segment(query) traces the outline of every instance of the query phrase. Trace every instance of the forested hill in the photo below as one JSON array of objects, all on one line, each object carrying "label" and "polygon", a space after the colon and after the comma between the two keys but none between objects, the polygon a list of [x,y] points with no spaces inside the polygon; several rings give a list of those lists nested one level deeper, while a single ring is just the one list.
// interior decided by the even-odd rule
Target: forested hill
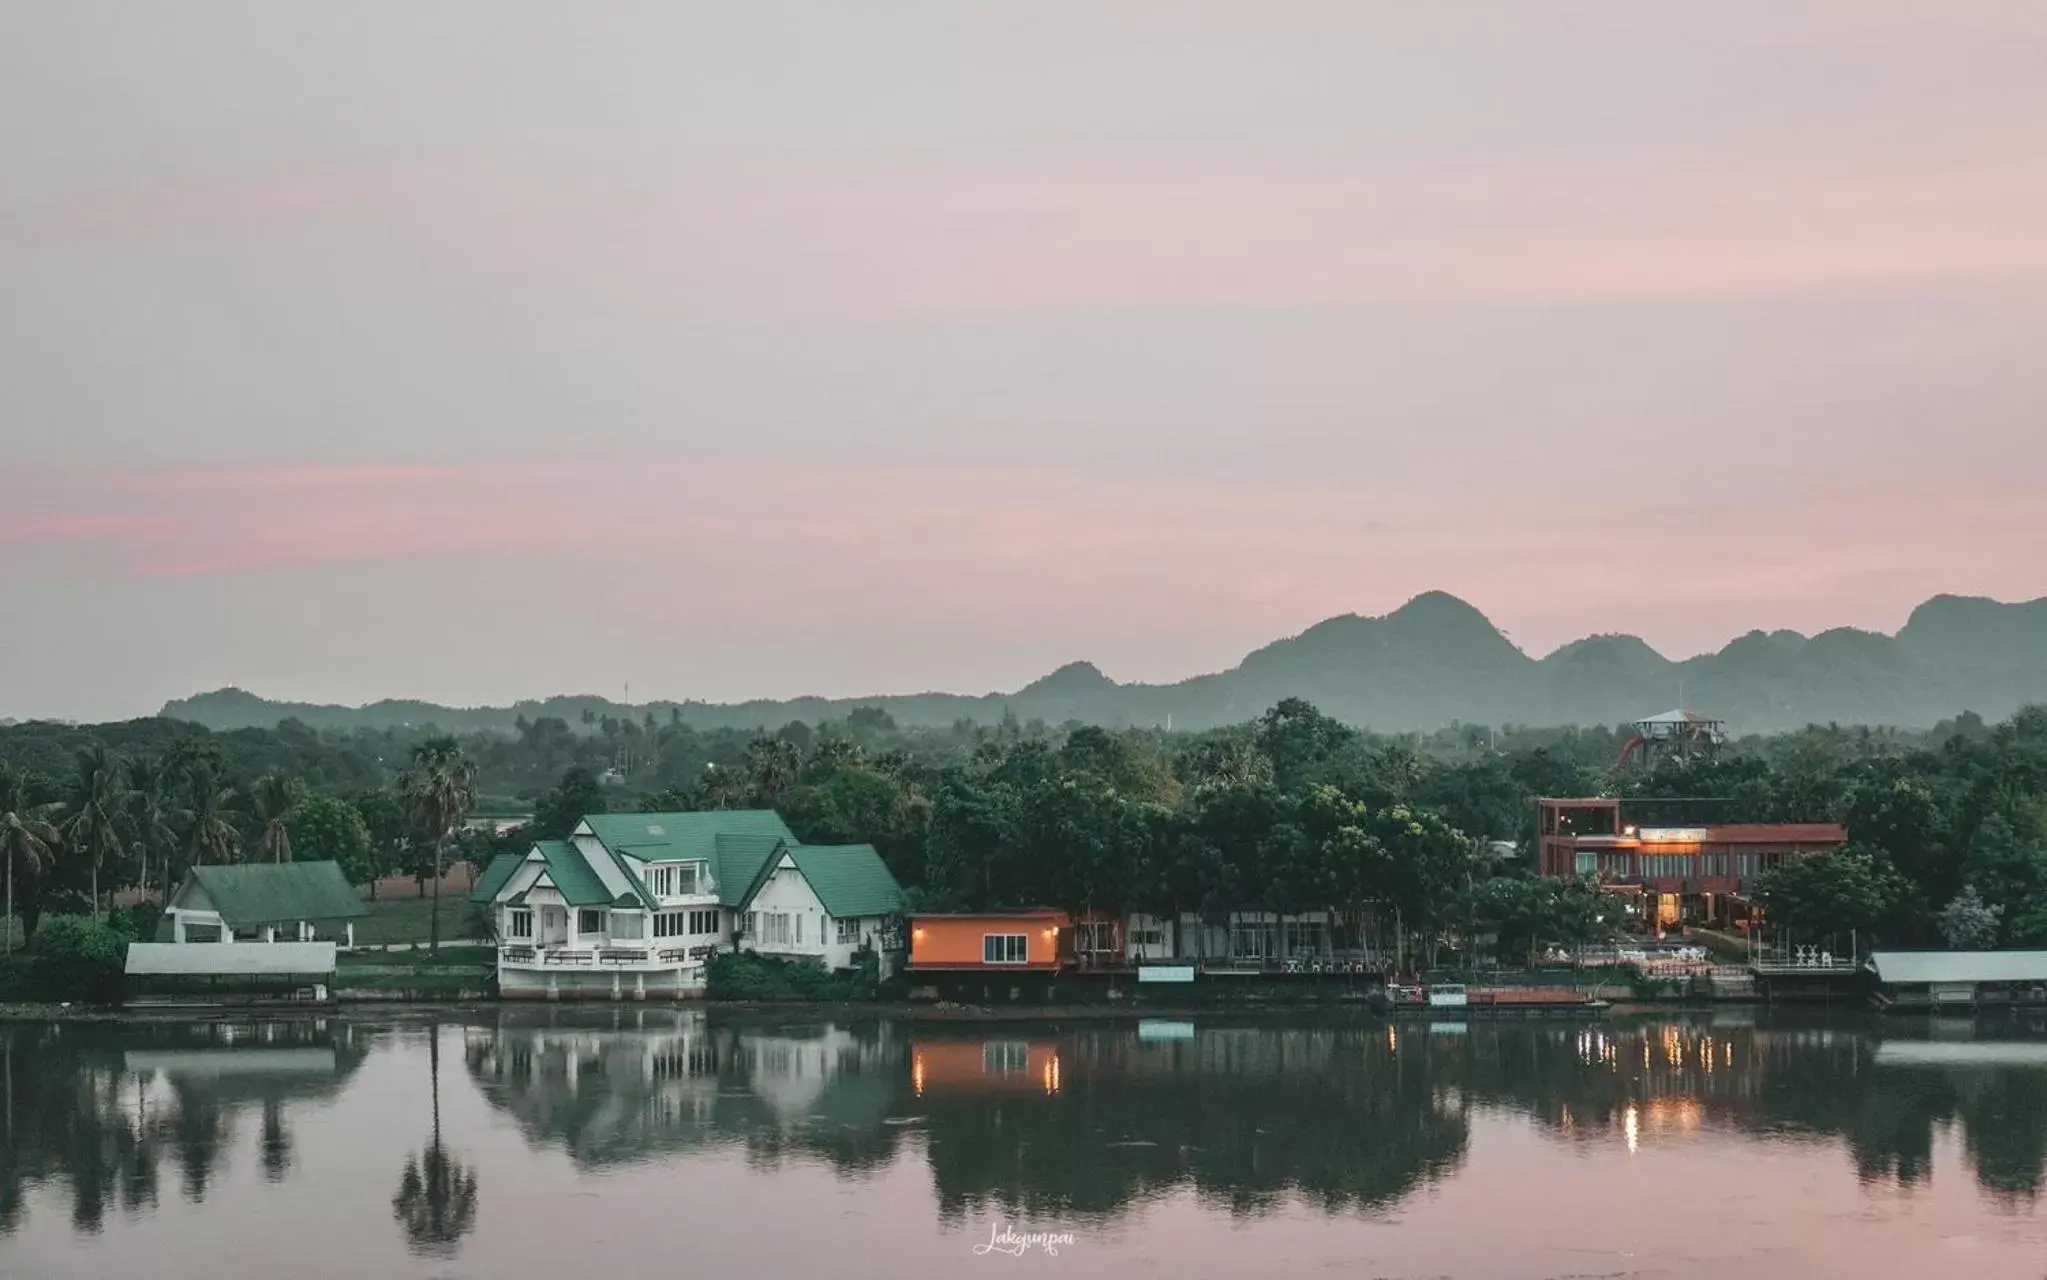
[{"label": "forested hill", "polygon": [[353,729],[432,724],[456,732],[513,731],[519,720],[681,719],[702,729],[754,729],[840,718],[856,707],[880,707],[902,726],[946,726],[964,718],[990,724],[1008,715],[1023,720],[1209,728],[1246,721],[1285,698],[1303,697],[1344,722],[1381,731],[1431,730],[1449,724],[1615,724],[1684,704],[1719,714],[1740,732],[1773,732],[1820,722],[1924,728],[1965,708],[1998,719],[2029,703],[2047,702],[2047,598],[2009,604],[1982,598],[1938,596],[1919,606],[1896,636],[1843,628],[1808,637],[1791,631],[1751,632],[1713,653],[1674,663],[1631,635],[1581,639],[1537,660],[1516,647],[1478,609],[1448,594],[1428,592],[1384,617],[1340,616],[1256,650],[1228,671],[1164,685],[1119,684],[1085,661],[1069,664],[1014,692],[974,696],[942,693],[733,703],[642,703],[629,708],[597,696],[562,696],[493,708],[452,708],[419,701],[384,701],[357,708],[276,702],[234,688],[172,701],[161,714],[219,729],[273,726],[290,718],[315,728]]}]

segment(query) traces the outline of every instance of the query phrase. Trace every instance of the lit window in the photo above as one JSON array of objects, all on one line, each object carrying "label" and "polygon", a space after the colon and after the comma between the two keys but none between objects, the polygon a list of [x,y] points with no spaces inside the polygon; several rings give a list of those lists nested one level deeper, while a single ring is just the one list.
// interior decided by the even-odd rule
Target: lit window
[{"label": "lit window", "polygon": [[984,934],[984,964],[1023,964],[1028,962],[1027,936],[1022,934]]}]

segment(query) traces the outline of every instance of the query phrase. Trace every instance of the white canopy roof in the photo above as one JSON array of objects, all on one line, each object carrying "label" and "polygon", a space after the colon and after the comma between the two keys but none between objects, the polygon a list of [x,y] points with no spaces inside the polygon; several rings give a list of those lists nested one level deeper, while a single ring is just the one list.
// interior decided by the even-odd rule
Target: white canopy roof
[{"label": "white canopy roof", "polygon": [[125,971],[131,975],[191,975],[196,976],[332,974],[336,967],[337,944],[328,942],[129,943]]},{"label": "white canopy roof", "polygon": [[2047,982],[2047,951],[1955,951],[1883,952],[1872,953],[1870,964],[1882,984],[2012,982]]}]

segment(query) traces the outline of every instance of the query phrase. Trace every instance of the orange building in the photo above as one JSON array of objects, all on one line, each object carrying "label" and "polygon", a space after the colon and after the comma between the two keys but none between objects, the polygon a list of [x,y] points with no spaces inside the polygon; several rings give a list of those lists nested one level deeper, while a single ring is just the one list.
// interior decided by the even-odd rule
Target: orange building
[{"label": "orange building", "polygon": [[910,915],[909,922],[909,972],[958,972],[1057,971],[1070,953],[1069,917],[1065,912],[1047,908],[1028,908],[1002,912]]},{"label": "orange building", "polygon": [[1846,843],[1847,830],[1839,823],[1723,823],[1684,827],[1642,825],[1627,820],[1620,798],[1539,799],[1538,803],[1538,870],[1552,878],[1591,877],[1616,890],[1642,894],[1642,913],[1652,924],[1671,925],[1683,922],[1727,921],[1747,916],[1747,898],[1758,876],[1792,858],[1836,852]]},{"label": "orange building", "polygon": [[918,1039],[911,1041],[911,1078],[914,1094],[920,1098],[930,1095],[1040,1094],[1055,1095],[1060,1091],[1061,1067],[1057,1043],[1048,1039],[993,1037],[985,1039]]}]

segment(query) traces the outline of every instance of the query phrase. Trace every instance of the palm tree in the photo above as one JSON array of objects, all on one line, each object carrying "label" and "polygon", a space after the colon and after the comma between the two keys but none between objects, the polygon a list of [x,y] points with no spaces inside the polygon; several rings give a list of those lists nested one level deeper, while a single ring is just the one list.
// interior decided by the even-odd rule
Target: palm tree
[{"label": "palm tree", "polygon": [[185,829],[186,855],[190,863],[227,863],[238,859],[242,842],[241,815],[235,804],[237,796],[234,788],[222,785],[210,762],[195,761],[190,768],[187,780],[190,806],[177,815]]},{"label": "palm tree", "polygon": [[305,790],[300,780],[268,775],[258,780],[252,792],[255,817],[261,829],[259,848],[263,855],[274,862],[290,861],[292,857],[288,824],[290,816],[304,800]]},{"label": "palm tree", "polygon": [[394,1214],[402,1225],[411,1252],[424,1256],[452,1257],[462,1236],[474,1226],[478,1183],[474,1172],[443,1147],[438,1104],[439,1023],[430,1026],[429,1038],[433,1132],[422,1156],[408,1157],[393,1204]]},{"label": "palm tree", "polygon": [[177,846],[177,834],[173,825],[174,809],[172,801],[180,766],[174,754],[152,757],[139,757],[129,762],[128,825],[132,845],[140,857],[139,890],[147,898],[149,857],[152,850],[158,852],[160,868],[167,874],[170,855]]},{"label": "palm tree", "polygon": [[439,936],[439,900],[446,843],[473,804],[475,796],[475,768],[453,737],[442,735],[427,740],[414,747],[410,767],[400,782],[400,791],[416,838],[433,849],[434,888],[430,920],[430,952],[437,955]]},{"label": "palm tree", "polygon": [[796,781],[803,764],[802,754],[795,744],[781,738],[759,738],[748,744],[744,754],[744,763],[756,802],[769,808]]},{"label": "palm tree", "polygon": [[67,847],[90,862],[92,907],[95,921],[100,919],[99,871],[109,857],[119,857],[122,852],[119,817],[123,801],[122,764],[98,743],[78,751],[76,759],[77,772],[63,833]]},{"label": "palm tree", "polygon": [[15,910],[15,879],[18,865],[28,877],[39,879],[49,871],[60,837],[58,831],[43,815],[42,811],[28,805],[24,780],[10,769],[0,768],[0,851],[4,851],[6,870],[6,917],[0,924],[5,929],[7,954],[12,954]]}]

